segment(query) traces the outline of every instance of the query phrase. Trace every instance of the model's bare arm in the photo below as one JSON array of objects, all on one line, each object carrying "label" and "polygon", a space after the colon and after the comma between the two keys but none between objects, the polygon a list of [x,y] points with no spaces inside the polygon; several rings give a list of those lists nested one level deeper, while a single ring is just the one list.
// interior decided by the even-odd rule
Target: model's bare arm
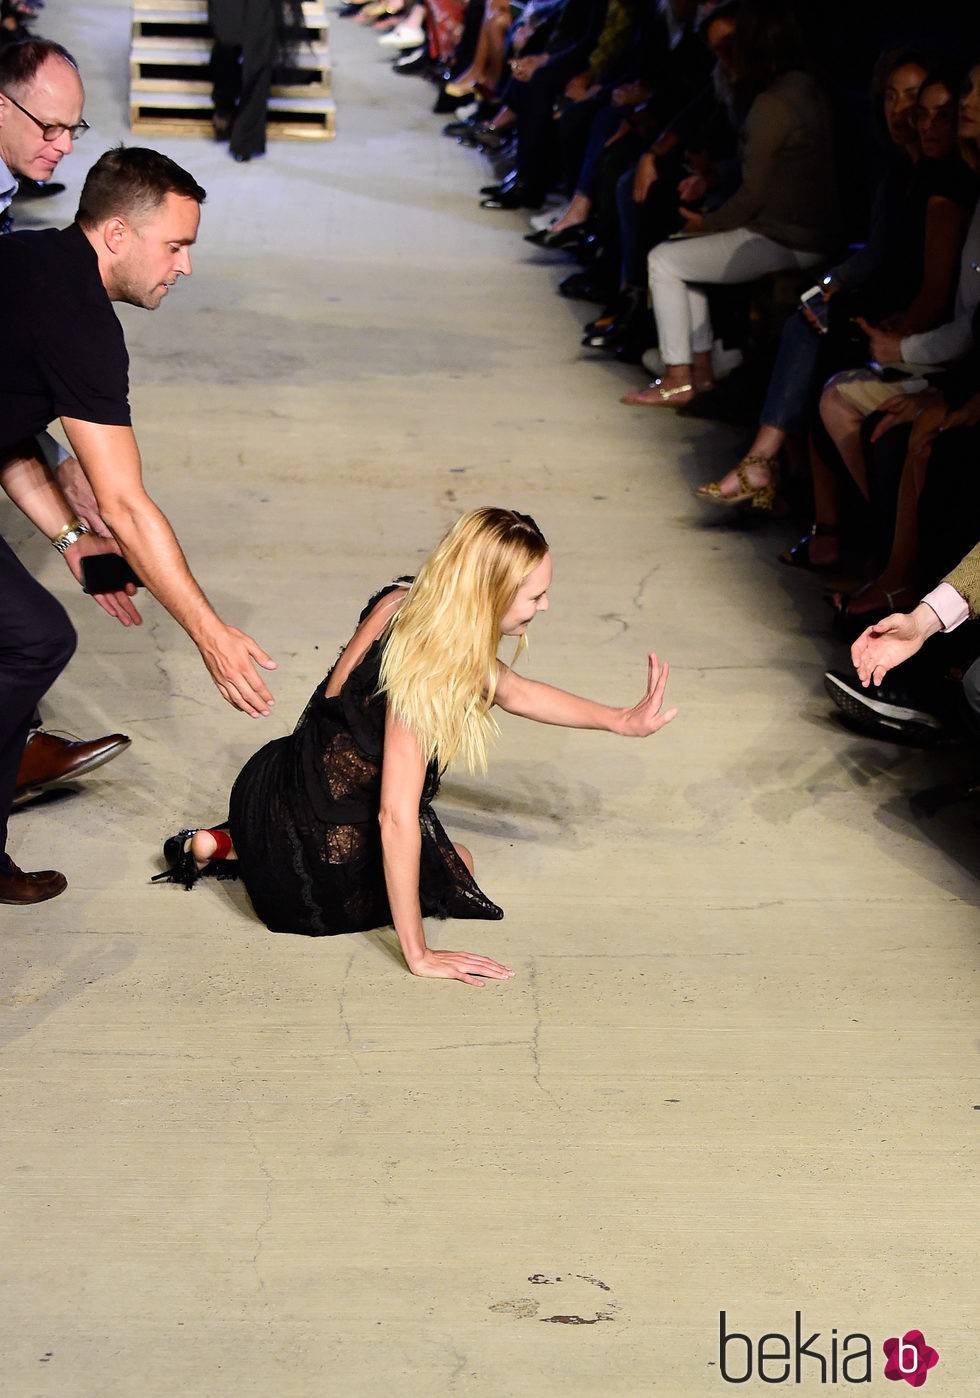
[{"label": "model's bare arm", "polygon": [[171,525],[143,487],[139,450],[132,429],[65,418],[61,419],[73,449],[93,489],[99,510],[127,559],[145,585],[193,639],[220,693],[229,703],[254,717],[268,714],[274,700],[254,666],[272,670],[276,664],[247,634],[225,624],[217,615],[191,573]]},{"label": "model's bare arm", "polygon": [[457,979],[473,985],[482,985],[482,978],[507,979],[514,973],[491,959],[474,954],[431,949],[426,944],[419,893],[421,842],[419,806],[425,775],[425,762],[416,737],[389,710],[386,720],[380,808],[379,812],[385,881],[393,923],[406,963],[413,974],[423,977]]},{"label": "model's bare arm", "polygon": [[539,722],[571,728],[596,729],[632,737],[645,737],[660,730],[675,718],[677,708],[661,711],[670,667],[666,662],[661,666],[655,653],[648,655],[648,679],[646,692],[635,706],[622,708],[608,706],[526,678],[498,662],[498,677],[494,700],[505,711]]},{"label": "model's bare arm", "polygon": [[359,625],[339,657],[331,672],[325,691],[326,697],[333,697],[339,694],[351,672],[360,662],[401,605],[407,593],[406,588],[388,594],[379,601]]}]

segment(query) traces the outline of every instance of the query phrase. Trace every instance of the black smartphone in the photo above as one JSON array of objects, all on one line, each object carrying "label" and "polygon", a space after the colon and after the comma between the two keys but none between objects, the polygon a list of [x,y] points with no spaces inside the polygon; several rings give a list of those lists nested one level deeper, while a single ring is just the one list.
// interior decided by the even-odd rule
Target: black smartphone
[{"label": "black smartphone", "polygon": [[123,591],[128,583],[134,584],[137,588],[143,585],[126,560],[118,554],[99,554],[82,557],[81,563],[83,592],[90,594]]}]

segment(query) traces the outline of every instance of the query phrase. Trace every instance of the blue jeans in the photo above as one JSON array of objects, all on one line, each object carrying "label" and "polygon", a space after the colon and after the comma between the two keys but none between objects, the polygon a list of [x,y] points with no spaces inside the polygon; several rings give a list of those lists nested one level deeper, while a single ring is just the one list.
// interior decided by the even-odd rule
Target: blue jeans
[{"label": "blue jeans", "polygon": [[820,336],[798,309],[785,322],[760,419],[762,425],[777,428],[791,435],[801,431],[806,423],[807,411],[820,358]]}]

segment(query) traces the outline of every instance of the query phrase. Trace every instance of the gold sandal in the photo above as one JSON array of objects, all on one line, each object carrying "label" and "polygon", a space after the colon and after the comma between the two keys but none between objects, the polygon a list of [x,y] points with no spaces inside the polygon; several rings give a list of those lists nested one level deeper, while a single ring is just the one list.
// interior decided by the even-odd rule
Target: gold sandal
[{"label": "gold sandal", "polygon": [[[720,482],[713,482],[693,488],[693,493],[696,498],[711,504],[728,508],[748,505],[751,509],[766,512],[771,511],[775,500],[779,474],[779,459],[756,455],[748,455],[739,462],[734,470],[741,490],[732,496],[722,493]],[[749,482],[748,471],[749,466],[765,466],[769,473],[769,481],[765,486],[755,487]]]},{"label": "gold sandal", "polygon": [[[683,395],[694,396],[697,391],[694,384],[690,382],[676,385],[668,385],[662,378],[656,378],[644,389],[631,391],[621,397],[620,403],[633,406],[671,406],[673,401]],[[647,396],[655,392],[655,396]],[[683,406],[679,402],[676,406]],[[684,404],[689,400],[685,398]]]}]

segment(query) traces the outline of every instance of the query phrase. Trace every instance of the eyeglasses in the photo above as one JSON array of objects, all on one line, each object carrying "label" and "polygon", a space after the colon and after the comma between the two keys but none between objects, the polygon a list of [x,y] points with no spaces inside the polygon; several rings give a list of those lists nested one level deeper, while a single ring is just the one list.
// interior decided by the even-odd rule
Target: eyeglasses
[{"label": "eyeglasses", "polygon": [[86,131],[90,129],[88,123],[83,120],[74,125],[70,126],[63,124],[46,124],[37,118],[6,92],[0,95],[30,119],[41,131],[45,141],[52,142],[60,138],[65,132],[69,133],[72,139],[76,140]]}]

